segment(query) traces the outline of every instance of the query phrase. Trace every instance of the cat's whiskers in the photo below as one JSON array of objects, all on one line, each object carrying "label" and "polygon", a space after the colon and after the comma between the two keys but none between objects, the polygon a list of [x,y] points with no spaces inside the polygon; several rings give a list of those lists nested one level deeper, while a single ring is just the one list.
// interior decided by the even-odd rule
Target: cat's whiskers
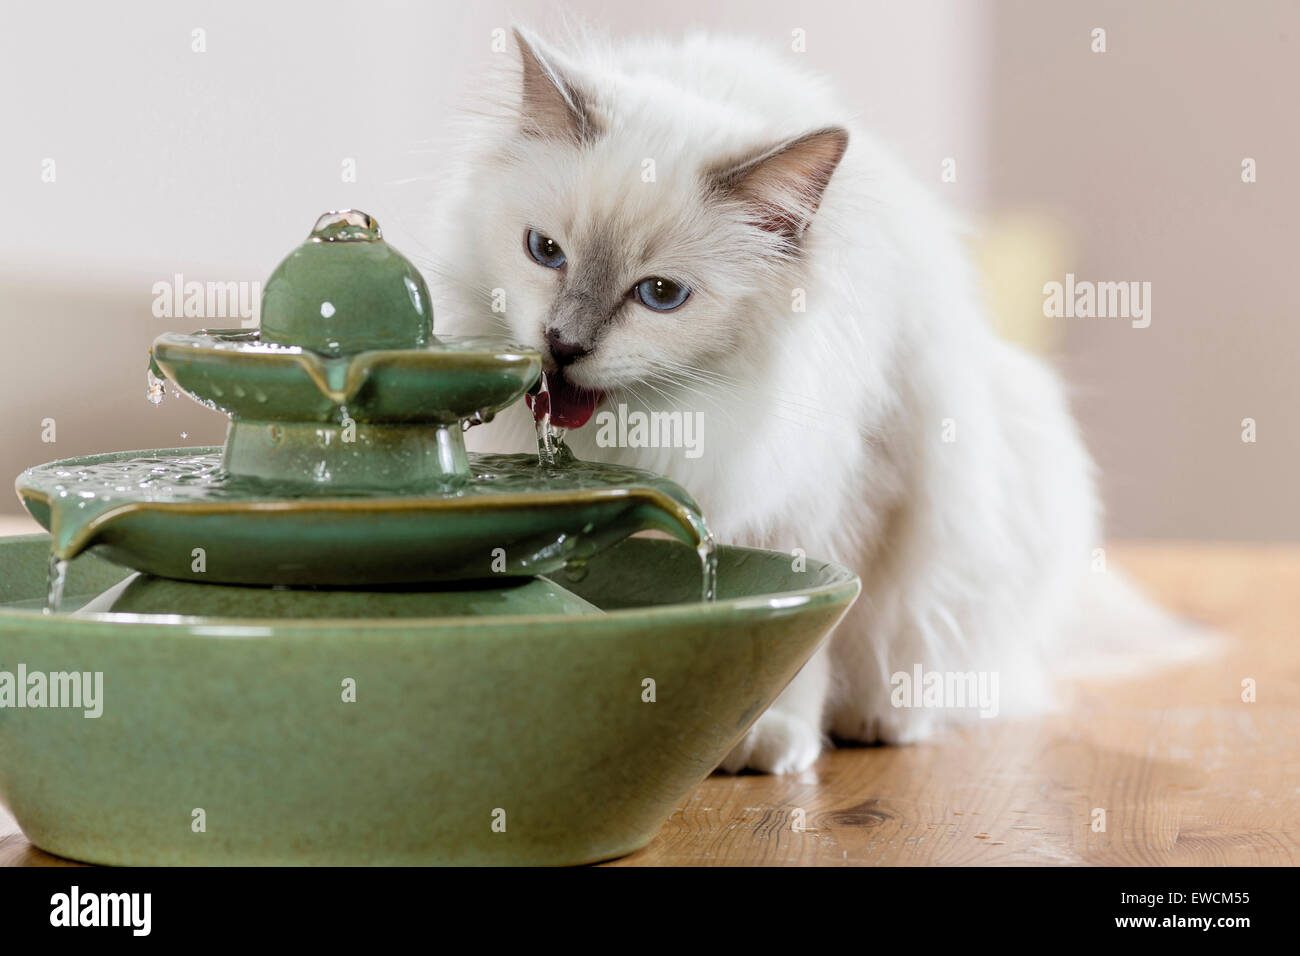
[{"label": "cat's whiskers", "polygon": [[[492,308],[495,292],[492,288],[467,281],[453,269],[428,256],[410,255],[411,260],[425,272],[445,280],[448,286],[454,285],[469,293],[486,307],[481,311],[509,338],[513,336],[513,331],[505,315]],[[435,317],[435,330],[437,326]]]},{"label": "cat's whiskers", "polygon": [[728,425],[735,424],[731,409],[721,396],[715,394],[717,386],[727,384],[720,381],[712,382],[702,376],[692,379],[693,373],[676,363],[660,361],[650,362],[654,374],[678,393],[674,396],[669,396],[659,389],[655,389],[673,404],[683,404],[693,398],[701,399],[720,412]]},{"label": "cat's whiskers", "polygon": [[[722,411],[728,425],[736,423],[733,413],[736,404],[735,400],[738,393],[763,393],[767,403],[792,414],[793,418],[768,411],[766,417],[791,425],[825,432],[830,430],[828,419],[852,421],[851,417],[840,414],[831,414],[821,407],[793,401],[781,396],[781,390],[768,387],[761,388],[718,372],[681,364],[659,362],[655,368],[656,373],[670,378],[675,372],[698,381],[707,386],[707,390],[693,387],[683,382],[678,382],[687,392],[705,399]],[[714,393],[724,389],[727,395],[721,396]]]},{"label": "cat's whiskers", "polygon": [[728,412],[729,422],[734,420],[728,411],[738,393],[763,393],[768,402],[796,416],[792,418],[775,415],[768,416],[800,427],[810,427],[822,431],[829,430],[828,421],[851,422],[856,424],[856,419],[840,411],[830,409],[803,393],[797,393],[767,385],[761,387],[714,370],[710,370],[675,362],[658,362],[654,364],[656,373],[669,377],[678,374],[716,389],[726,389],[729,401],[724,405],[724,398],[692,388],[694,393],[706,398]]}]

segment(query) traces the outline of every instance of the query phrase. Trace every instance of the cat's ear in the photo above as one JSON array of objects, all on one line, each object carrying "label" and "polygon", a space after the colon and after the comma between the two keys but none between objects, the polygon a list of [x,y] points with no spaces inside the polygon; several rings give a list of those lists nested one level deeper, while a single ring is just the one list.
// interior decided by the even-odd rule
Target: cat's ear
[{"label": "cat's ear", "polygon": [[593,138],[597,131],[586,95],[566,73],[558,56],[545,48],[537,37],[519,27],[514,27],[513,32],[520,49],[522,64],[522,95],[520,109],[523,131],[526,135],[553,138],[567,138],[582,142]]},{"label": "cat's ear", "polygon": [[753,219],[758,225],[792,240],[798,240],[807,228],[821,201],[824,192],[848,145],[848,131],[841,127],[827,127],[782,142],[743,157],[719,164],[710,172],[714,187],[727,197],[739,199],[752,208]]}]

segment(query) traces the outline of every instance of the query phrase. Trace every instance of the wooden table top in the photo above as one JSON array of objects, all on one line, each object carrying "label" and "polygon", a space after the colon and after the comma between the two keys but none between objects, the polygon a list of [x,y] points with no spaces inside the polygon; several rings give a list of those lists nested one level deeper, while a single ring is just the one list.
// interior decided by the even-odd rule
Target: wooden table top
[{"label": "wooden table top", "polygon": [[[1079,684],[1063,712],[1033,721],[985,720],[927,743],[901,748],[852,748],[829,753],[803,775],[711,776],[679,807],[650,846],[611,865],[1296,865],[1300,853],[1300,547],[1132,545],[1110,548],[1109,559],[1127,568],[1165,607],[1206,622],[1230,637],[1219,657],[1129,680]],[[67,863],[32,847],[0,808],[0,865],[61,865]],[[1257,702],[1241,701],[1244,678],[1256,681]],[[1093,809],[1106,809],[1106,831],[1092,831]],[[792,826],[801,809],[804,829]]]}]

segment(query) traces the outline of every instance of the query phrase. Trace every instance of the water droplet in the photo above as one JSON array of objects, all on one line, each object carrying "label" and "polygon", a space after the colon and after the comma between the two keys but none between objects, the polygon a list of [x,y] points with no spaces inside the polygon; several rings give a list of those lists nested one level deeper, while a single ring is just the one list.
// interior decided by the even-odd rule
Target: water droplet
[{"label": "water droplet", "polygon": [[149,403],[156,406],[163,402],[165,395],[166,389],[164,380],[155,375],[151,367],[147,372],[147,387],[146,398]]},{"label": "water droplet", "polygon": [[712,535],[707,533],[697,548],[702,570],[702,601],[707,602],[712,602],[716,599],[717,583],[717,571],[718,563],[715,543]]}]

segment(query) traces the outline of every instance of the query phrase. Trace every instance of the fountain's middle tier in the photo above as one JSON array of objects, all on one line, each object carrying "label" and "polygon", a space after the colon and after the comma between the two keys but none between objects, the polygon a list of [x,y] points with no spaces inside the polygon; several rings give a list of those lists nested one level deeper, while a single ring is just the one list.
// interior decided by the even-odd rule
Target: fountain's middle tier
[{"label": "fountain's middle tier", "polygon": [[120,565],[167,578],[229,584],[356,587],[551,573],[564,568],[578,574],[589,556],[635,532],[652,529],[665,532],[708,555],[712,543],[696,502],[674,482],[644,471],[569,459],[552,467],[539,464],[535,455],[468,455],[469,477],[455,489],[410,487],[380,495],[367,488],[291,486],[233,474],[223,468],[221,450],[189,448],[99,455],[54,462],[27,470],[17,479],[18,492],[31,514],[52,533],[54,557],[66,560],[89,548]]}]

